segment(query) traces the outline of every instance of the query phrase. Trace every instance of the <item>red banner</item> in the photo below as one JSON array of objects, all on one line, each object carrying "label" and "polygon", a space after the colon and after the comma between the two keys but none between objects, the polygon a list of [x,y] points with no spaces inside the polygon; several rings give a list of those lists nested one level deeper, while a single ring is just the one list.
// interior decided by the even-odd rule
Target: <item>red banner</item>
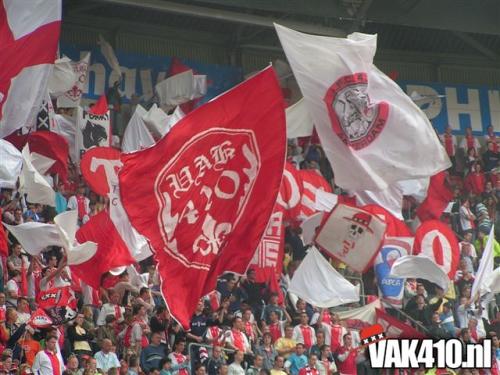
[{"label": "red banner", "polygon": [[376,308],[376,322],[384,327],[385,335],[389,338],[412,339],[422,339],[426,338],[426,336],[409,325],[383,311],[383,310]]},{"label": "red banner", "polygon": [[162,293],[173,316],[186,328],[199,299],[213,290],[218,276],[227,271],[241,274],[245,272],[267,226],[279,190],[285,159],[286,136],[284,111],[280,88],[273,70],[268,68],[219,97],[198,108],[182,119],[167,136],[150,148],[122,156],[123,166],[119,175],[122,202],[133,226],[148,239],[153,249],[162,281]]}]

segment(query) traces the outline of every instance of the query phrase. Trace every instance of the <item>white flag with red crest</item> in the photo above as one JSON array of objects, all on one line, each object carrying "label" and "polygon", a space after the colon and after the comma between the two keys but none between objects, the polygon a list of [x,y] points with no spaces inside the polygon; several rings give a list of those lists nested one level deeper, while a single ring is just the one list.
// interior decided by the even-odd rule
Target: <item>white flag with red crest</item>
[{"label": "white flag with red crest", "polygon": [[451,163],[431,124],[423,112],[401,89],[397,84],[374,66],[373,59],[376,51],[377,35],[354,33],[345,38],[334,38],[304,34],[279,25],[275,25],[281,43],[299,86],[327,157],[332,164],[336,184],[345,189],[375,191],[384,189],[398,181],[431,176],[450,167]]}]

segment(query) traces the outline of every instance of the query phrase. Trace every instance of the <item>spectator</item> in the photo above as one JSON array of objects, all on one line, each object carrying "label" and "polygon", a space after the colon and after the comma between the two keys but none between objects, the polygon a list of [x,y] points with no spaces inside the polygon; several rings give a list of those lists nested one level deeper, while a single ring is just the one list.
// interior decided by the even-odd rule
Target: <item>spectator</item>
[{"label": "spectator", "polygon": [[36,354],[32,368],[37,374],[42,375],[53,375],[58,373],[61,374],[64,370],[64,362],[60,352],[57,348],[57,344],[58,338],[52,335],[45,338],[45,350],[40,351]]},{"label": "spectator", "polygon": [[241,352],[251,354],[251,347],[249,342],[246,336],[243,332],[243,323],[241,318],[235,317],[232,323],[232,329],[227,332],[226,341],[226,346],[231,349],[241,351]]},{"label": "spectator", "polygon": [[212,354],[208,359],[206,362],[205,366],[209,375],[215,375],[219,374],[219,370],[226,362],[222,352],[222,348],[220,346],[214,345],[212,350]]},{"label": "spectator", "polygon": [[295,352],[291,354],[288,358],[285,363],[285,369],[289,370],[291,375],[298,375],[301,369],[307,365],[307,357],[305,354],[306,349],[302,343],[297,343],[296,345]]},{"label": "spectator", "polygon": [[261,371],[261,370],[265,369],[264,366],[263,361],[264,363],[264,359],[261,355],[257,354],[256,354],[254,358],[254,362],[253,365],[248,368],[245,373],[247,375],[259,375]]},{"label": "spectator", "polygon": [[277,320],[275,321],[291,323],[291,319],[287,312],[283,307],[278,305],[279,298],[279,294],[276,292],[271,292],[269,302],[265,307],[262,314],[261,320],[265,321],[267,325],[272,324],[271,313],[275,312],[277,316]]},{"label": "spectator", "polygon": [[356,361],[358,356],[359,350],[358,348],[354,348],[352,344],[352,337],[350,333],[346,333],[343,338],[344,345],[339,349],[337,357],[338,361],[338,369],[339,373],[349,375],[353,375],[357,374],[357,370]]},{"label": "spectator", "polygon": [[79,363],[78,359],[76,355],[70,355],[67,360],[66,371],[67,375],[82,375],[83,371],[79,367]]},{"label": "spectator", "polygon": [[163,357],[160,361],[159,365],[160,371],[160,375],[172,375],[171,366],[172,368],[172,363],[171,359],[167,357]]},{"label": "spectator", "polygon": [[141,353],[141,357],[140,361],[141,367],[144,371],[148,371],[154,368],[160,368],[160,361],[167,353],[166,346],[163,344],[161,344],[161,336],[158,332],[151,335],[151,343],[147,347],[143,349]]},{"label": "spectator", "polygon": [[114,315],[110,314],[111,315],[106,316],[105,325],[98,327],[97,332],[97,344],[102,347],[102,342],[105,338],[111,341],[113,346],[117,346],[117,340],[115,326],[116,319]]},{"label": "spectator", "polygon": [[113,290],[108,291],[109,302],[104,304],[101,309],[99,315],[97,319],[97,326],[101,326],[105,325],[105,320],[108,315],[114,315],[115,318],[118,324],[119,323],[123,322],[125,309],[119,305],[119,296],[117,292]]},{"label": "spectator", "polygon": [[337,372],[337,368],[332,355],[331,351],[330,346],[326,345],[322,345],[320,349],[320,355],[318,358],[318,368],[321,375],[331,375]]},{"label": "spectator", "polygon": [[96,363],[97,368],[105,372],[112,368],[118,368],[121,366],[116,354],[111,351],[112,347],[111,341],[105,338],[102,342],[101,351],[97,352],[94,356]]},{"label": "spectator", "polygon": [[190,362],[189,357],[183,354],[185,348],[186,342],[181,340],[175,343],[174,347],[174,351],[169,354],[168,357],[171,361],[172,365],[171,370],[173,375],[189,375],[190,371]]},{"label": "spectator", "polygon": [[272,337],[270,333],[266,332],[263,336],[263,340],[262,344],[255,349],[255,353],[259,355],[263,360],[263,364],[259,368],[264,368],[270,370],[274,367],[274,363],[275,359],[278,354],[276,350],[272,344]]},{"label": "spectator", "polygon": [[[72,351],[76,354],[80,356],[85,355],[92,355],[92,349],[90,343],[94,336],[87,332],[83,327],[84,318],[83,314],[78,314],[75,320],[74,324],[70,325],[67,330],[67,336],[72,348]],[[104,348],[104,345],[100,346]]]},{"label": "spectator", "polygon": [[319,375],[320,373],[317,367],[317,356],[314,354],[310,354],[307,365],[304,367],[299,371],[299,375]]},{"label": "spectator", "polygon": [[297,343],[293,337],[294,329],[292,326],[286,326],[285,331],[285,336],[278,339],[275,343],[275,348],[280,356],[283,356],[286,360],[295,350]]},{"label": "spectator", "polygon": [[309,318],[306,312],[302,312],[300,316],[300,324],[294,327],[293,337],[296,342],[304,344],[305,348],[308,350],[316,343],[316,339],[315,332],[314,328],[308,325]]},{"label": "spectator", "polygon": [[234,355],[234,361],[229,365],[228,370],[228,375],[245,375],[245,371],[243,367],[244,354],[245,354],[242,350],[237,350]]},{"label": "spectator", "polygon": [[203,342],[203,338],[206,332],[207,326],[207,318],[204,312],[204,303],[200,300],[197,305],[194,315],[191,319],[190,326],[190,331],[187,332],[187,337],[190,342],[194,342],[199,343]]},{"label": "spectator", "polygon": [[347,331],[344,327],[339,324],[340,319],[338,314],[334,313],[330,313],[330,324],[324,322],[320,323],[324,333],[325,339],[325,343],[330,346],[331,350],[335,353],[343,344],[343,338]]},{"label": "spectator", "polygon": [[287,374],[284,369],[285,360],[284,357],[279,355],[279,356],[276,357],[273,369],[271,369],[270,374],[273,375],[287,375]]}]

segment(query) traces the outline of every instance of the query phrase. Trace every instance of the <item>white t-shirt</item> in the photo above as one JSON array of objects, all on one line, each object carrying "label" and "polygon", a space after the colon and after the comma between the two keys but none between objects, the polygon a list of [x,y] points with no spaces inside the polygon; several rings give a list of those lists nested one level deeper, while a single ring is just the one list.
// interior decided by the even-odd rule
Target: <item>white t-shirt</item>
[{"label": "white t-shirt", "polygon": [[[36,356],[33,364],[32,369],[36,374],[45,375],[53,375],[54,373],[51,362],[49,357],[45,351],[39,351]],[[57,353],[57,357],[59,361],[60,373],[62,374],[65,369],[63,359],[59,350]]]},{"label": "white t-shirt", "polygon": [[469,230],[473,229],[472,226],[471,222],[468,217],[472,214],[471,210],[465,206],[461,206],[459,211],[460,215],[460,222],[462,230]]},{"label": "white t-shirt", "polygon": [[[19,287],[17,283],[14,279],[10,279],[7,283],[5,288],[7,292],[15,292],[16,295],[19,295]],[[16,306],[17,304],[17,298],[12,299],[7,296],[6,301],[10,303],[12,306]]]}]

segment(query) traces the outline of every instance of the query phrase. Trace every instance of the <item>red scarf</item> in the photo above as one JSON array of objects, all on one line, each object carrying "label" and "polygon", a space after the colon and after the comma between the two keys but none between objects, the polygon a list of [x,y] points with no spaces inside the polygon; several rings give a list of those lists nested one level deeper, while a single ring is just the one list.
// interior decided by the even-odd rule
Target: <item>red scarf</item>
[{"label": "red scarf", "polygon": [[254,337],[253,328],[252,324],[248,321],[245,324],[245,333],[246,333],[248,337],[252,338]]},{"label": "red scarf", "polygon": [[475,144],[473,135],[467,135],[466,137],[467,145],[468,149],[473,148],[475,149]]},{"label": "red scarf", "polygon": [[499,146],[496,141],[496,135],[494,134],[490,135],[487,135],[487,140],[493,143],[493,150],[494,152],[498,152],[499,150]]},{"label": "red scarf", "polygon": [[275,323],[271,323],[269,326],[269,331],[271,335],[273,344],[276,340],[277,340],[282,337],[282,334],[280,324],[281,323],[277,322]]},{"label": "red scarf", "polygon": [[218,295],[216,291],[215,291],[209,294],[209,300],[212,311],[217,311],[220,306],[220,300]]},{"label": "red scarf", "polygon": [[87,216],[87,213],[85,201],[86,197],[84,196],[77,195],[76,198],[77,201],[78,217],[81,221],[86,214]]},{"label": "red scarf", "polygon": [[243,335],[243,333],[237,330],[232,330],[233,338],[233,345],[239,350],[245,352],[245,345]]},{"label": "red scarf", "polygon": [[115,317],[118,321],[120,319],[122,315],[120,306],[116,305],[114,306],[115,312]]},{"label": "red scarf", "polygon": [[453,136],[448,134],[446,134],[444,135],[445,147],[448,156],[454,156],[455,151],[454,149],[453,140]]},{"label": "red scarf", "polygon": [[212,345],[223,346],[223,342],[218,340],[221,332],[221,330],[220,328],[216,326],[213,326],[209,328],[213,339],[213,341]]},{"label": "red scarf", "polygon": [[305,327],[301,325],[299,328],[301,330],[304,341],[304,346],[308,349],[312,346],[312,342],[311,331],[309,326],[305,326]]},{"label": "red scarf", "polygon": [[478,339],[477,329],[472,330],[471,328],[470,333],[470,335],[472,339],[473,339],[475,343],[478,343],[479,337]]},{"label": "red scarf", "polygon": [[56,375],[61,375],[60,368],[60,363],[57,354],[52,353],[46,350],[45,351],[45,352],[49,359],[51,363],[51,366],[53,370],[53,374]]},{"label": "red scarf", "polygon": [[331,326],[331,342],[330,344],[332,352],[336,352],[340,347],[341,346],[342,330],[342,326],[336,324]]},{"label": "red scarf", "polygon": [[[174,357],[178,365],[180,365],[185,362],[186,358],[182,353],[173,352]],[[178,375],[189,375],[188,370],[185,368],[183,369],[178,370]]]}]

